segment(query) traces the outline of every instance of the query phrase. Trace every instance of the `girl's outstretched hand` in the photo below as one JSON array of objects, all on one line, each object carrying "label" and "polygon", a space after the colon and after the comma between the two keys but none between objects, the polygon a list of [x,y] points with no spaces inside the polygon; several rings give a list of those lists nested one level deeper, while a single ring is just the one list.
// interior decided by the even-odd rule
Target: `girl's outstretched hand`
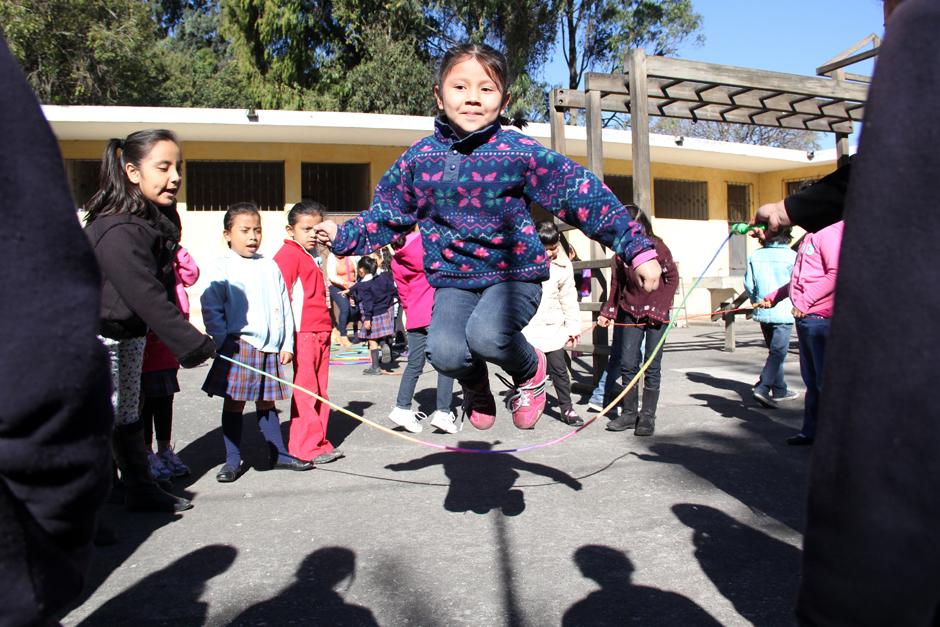
[{"label": "girl's outstretched hand", "polygon": [[319,244],[330,246],[335,238],[337,233],[337,226],[335,222],[331,220],[326,220],[316,225],[315,227],[317,240]]},{"label": "girl's outstretched hand", "polygon": [[662,273],[662,269],[659,263],[656,259],[651,259],[635,268],[635,273],[641,287],[647,292],[652,292],[659,288]]}]

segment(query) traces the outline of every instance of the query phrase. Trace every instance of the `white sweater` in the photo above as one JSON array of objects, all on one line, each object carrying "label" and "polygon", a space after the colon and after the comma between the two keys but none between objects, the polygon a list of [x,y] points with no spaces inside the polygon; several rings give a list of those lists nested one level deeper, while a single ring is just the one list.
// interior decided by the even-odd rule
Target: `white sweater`
[{"label": "white sweater", "polygon": [[213,337],[217,347],[221,347],[227,335],[237,335],[262,352],[275,353],[282,351],[294,352],[293,316],[287,290],[281,273],[275,262],[257,255],[247,259],[229,250],[226,255],[216,260],[203,275],[209,282],[201,297],[202,314],[207,333]]},{"label": "white sweater", "polygon": [[559,251],[557,258],[550,263],[550,277],[542,283],[542,295],[539,307],[527,326],[523,330],[526,339],[536,348],[544,352],[554,351],[563,348],[570,336],[580,335],[580,312],[571,261],[565,256],[563,251]]}]

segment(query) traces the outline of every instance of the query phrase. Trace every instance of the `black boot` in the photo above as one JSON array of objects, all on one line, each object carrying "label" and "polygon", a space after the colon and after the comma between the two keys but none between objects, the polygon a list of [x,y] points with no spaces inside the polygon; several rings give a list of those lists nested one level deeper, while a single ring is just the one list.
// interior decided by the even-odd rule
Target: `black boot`
[{"label": "black boot", "polygon": [[634,436],[648,436],[653,435],[655,428],[656,411],[659,395],[659,389],[653,390],[644,388],[643,393],[642,406],[636,426]]},{"label": "black boot", "polygon": [[194,507],[189,500],[174,496],[161,489],[150,473],[148,458],[148,450],[144,442],[142,420],[126,425],[115,427],[112,439],[114,458],[121,472],[122,481],[125,488],[125,508],[130,511],[147,511],[177,513]]},{"label": "black boot", "polygon": [[607,431],[621,431],[634,428],[638,415],[638,391],[635,385],[627,393],[622,402],[622,411],[620,416],[609,421],[606,427]]}]

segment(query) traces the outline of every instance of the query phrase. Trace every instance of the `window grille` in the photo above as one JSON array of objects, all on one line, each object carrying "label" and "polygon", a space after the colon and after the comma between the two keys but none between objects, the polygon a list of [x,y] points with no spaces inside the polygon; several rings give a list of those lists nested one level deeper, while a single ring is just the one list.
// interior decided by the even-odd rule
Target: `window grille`
[{"label": "window grille", "polygon": [[750,185],[746,184],[737,184],[729,183],[727,186],[727,209],[728,213],[727,218],[729,222],[734,223],[749,222],[750,206]]},{"label": "window grille", "polygon": [[633,203],[633,183],[632,176],[622,175],[606,175],[604,179],[605,183],[622,204],[629,204]]},{"label": "window grille", "polygon": [[261,211],[283,211],[285,202],[284,163],[268,161],[259,162],[249,161],[198,161],[186,160],[185,165],[185,176],[187,209],[194,211],[211,211],[226,210],[231,204],[247,201],[256,203]]},{"label": "window grille", "polygon": [[700,181],[665,179],[654,179],[654,215],[659,218],[705,220],[709,218],[707,183]]},{"label": "window grille", "polygon": [[331,214],[357,214],[369,207],[371,199],[371,190],[369,164],[301,163],[301,189],[303,198],[317,201],[324,205]]},{"label": "window grille", "polygon": [[800,179],[802,180],[786,181],[786,196],[789,196],[798,192],[816,182],[819,179]]}]

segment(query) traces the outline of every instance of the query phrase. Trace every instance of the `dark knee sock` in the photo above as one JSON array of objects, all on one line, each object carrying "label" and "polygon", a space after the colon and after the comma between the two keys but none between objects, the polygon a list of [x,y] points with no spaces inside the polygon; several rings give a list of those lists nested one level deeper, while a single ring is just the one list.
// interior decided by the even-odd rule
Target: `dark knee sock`
[{"label": "dark knee sock", "polygon": [[381,349],[375,349],[371,350],[371,354],[372,366],[373,369],[379,369],[380,367],[381,353]]},{"label": "dark knee sock", "polygon": [[280,424],[276,410],[272,409],[264,410],[257,412],[259,428],[264,438],[272,448],[276,450],[278,457],[278,462],[285,462],[290,459],[285,446],[280,428]]},{"label": "dark knee sock", "polygon": [[173,407],[173,395],[161,397],[156,397],[152,399],[153,403],[153,428],[158,447],[160,442],[168,442],[171,440]]},{"label": "dark knee sock", "polygon": [[222,431],[226,454],[226,459],[225,464],[237,469],[241,465],[240,448],[242,436],[242,413],[230,412],[222,411]]}]

